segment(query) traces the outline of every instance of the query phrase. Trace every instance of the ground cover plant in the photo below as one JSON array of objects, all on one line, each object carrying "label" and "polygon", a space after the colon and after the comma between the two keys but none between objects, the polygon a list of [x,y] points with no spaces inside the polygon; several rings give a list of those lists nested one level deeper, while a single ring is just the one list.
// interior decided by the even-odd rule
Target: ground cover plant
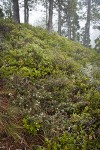
[{"label": "ground cover plant", "polygon": [[[23,142],[28,149],[43,150],[100,150],[100,79],[100,55],[96,53],[96,50],[88,49],[77,43],[57,35],[57,33],[49,33],[41,28],[25,24],[16,24],[10,20],[5,20],[1,19],[0,22],[0,65],[0,78],[1,82],[0,87],[0,127],[2,127],[0,131],[0,142],[5,138],[19,143]],[[9,121],[9,124],[6,123]]]}]

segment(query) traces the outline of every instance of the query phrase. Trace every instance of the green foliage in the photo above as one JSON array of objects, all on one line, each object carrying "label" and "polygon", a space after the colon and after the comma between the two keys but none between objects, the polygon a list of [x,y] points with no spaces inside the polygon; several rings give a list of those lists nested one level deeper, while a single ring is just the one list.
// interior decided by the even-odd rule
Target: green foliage
[{"label": "green foliage", "polygon": [[1,8],[0,9],[0,18],[3,18],[4,16],[4,15]]},{"label": "green foliage", "polygon": [[40,128],[41,127],[39,122],[38,121],[31,118],[23,118],[23,125],[26,130],[31,134],[33,135],[37,134],[37,130],[38,132]]},{"label": "green foliage", "polygon": [[[19,113],[23,115],[21,119],[25,130],[30,135],[34,137],[41,128],[44,132],[44,136],[47,141],[44,146],[36,145],[36,149],[59,150],[88,150],[92,149],[97,150],[100,148],[99,142],[100,134],[99,130],[100,122],[99,113],[100,115],[100,77],[99,73],[100,61],[100,56],[93,50],[84,48],[83,46],[67,39],[59,36],[55,33],[49,34],[46,30],[28,25],[24,24],[15,24],[10,20],[0,20],[0,27],[3,27],[2,33],[3,37],[1,44],[2,50],[0,57],[0,78],[3,78],[5,80],[7,89],[14,90],[16,94],[13,97],[11,94],[10,99],[11,105],[18,108]],[[24,116],[31,116],[29,117],[23,117]]]}]

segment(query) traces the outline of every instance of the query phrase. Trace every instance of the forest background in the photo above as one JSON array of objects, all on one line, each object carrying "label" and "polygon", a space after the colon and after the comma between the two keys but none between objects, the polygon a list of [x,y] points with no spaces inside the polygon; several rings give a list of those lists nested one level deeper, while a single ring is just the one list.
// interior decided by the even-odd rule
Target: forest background
[{"label": "forest background", "polygon": [[[62,35],[80,43],[87,47],[94,47],[98,49],[100,49],[99,43],[100,39],[100,0],[50,0],[19,0],[19,7],[18,5],[20,12],[20,22],[24,22],[29,23],[36,26],[40,26],[48,29],[49,24],[48,23],[50,22],[50,30],[58,32],[58,34]],[[5,18],[9,17],[13,17],[13,4],[12,0],[0,0],[0,8],[3,12]],[[51,16],[50,14],[51,11]]]}]

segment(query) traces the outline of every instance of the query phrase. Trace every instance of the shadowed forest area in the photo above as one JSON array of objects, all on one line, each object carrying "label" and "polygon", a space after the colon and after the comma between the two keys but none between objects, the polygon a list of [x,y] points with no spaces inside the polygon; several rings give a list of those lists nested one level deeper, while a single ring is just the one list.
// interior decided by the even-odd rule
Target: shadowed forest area
[{"label": "shadowed forest area", "polygon": [[[48,20],[48,26],[46,29],[41,27],[34,27],[27,22],[27,14],[25,15],[26,23],[20,23],[19,12],[19,0],[12,0],[11,16],[7,17],[3,9],[0,10],[0,150],[100,150],[100,60],[99,37],[98,40],[98,46],[94,49],[90,48],[90,42],[85,44],[84,43],[80,43],[76,40],[72,39],[72,25],[71,28],[71,38],[62,36],[62,34],[52,31],[52,21]],[[72,2],[71,0],[61,1],[46,1],[47,6],[57,6],[64,8],[64,6],[68,6],[69,3],[75,5],[76,0]],[[32,1],[24,0],[24,9],[26,9],[25,4],[31,4]],[[99,1],[93,1],[87,0],[92,4]],[[49,17],[53,11],[49,8]],[[67,27],[67,34],[69,30]],[[71,18],[71,24],[72,22],[72,16]]]}]

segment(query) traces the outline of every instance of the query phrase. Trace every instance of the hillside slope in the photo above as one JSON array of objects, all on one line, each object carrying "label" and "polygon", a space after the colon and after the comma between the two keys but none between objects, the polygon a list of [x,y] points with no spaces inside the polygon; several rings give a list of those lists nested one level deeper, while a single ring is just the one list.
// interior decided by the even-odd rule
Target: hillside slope
[{"label": "hillside slope", "polygon": [[[29,25],[23,24],[16,24],[8,20],[0,20],[0,67],[0,78],[1,82],[0,99],[1,106],[0,117],[0,126],[2,127],[0,131],[2,133],[0,139],[11,137],[16,141],[17,138],[19,141],[24,138],[24,144],[26,143],[35,149],[60,150],[80,150],[92,150],[90,149],[98,150],[100,147],[99,141],[100,135],[99,129],[100,121],[99,112],[100,114],[100,55],[95,52],[94,50],[88,49],[77,43],[60,36],[55,33],[50,34],[45,30],[41,28],[37,27],[33,27]],[[7,123],[7,118],[10,117],[9,121],[10,127]],[[5,103],[5,98],[7,100]]]}]

